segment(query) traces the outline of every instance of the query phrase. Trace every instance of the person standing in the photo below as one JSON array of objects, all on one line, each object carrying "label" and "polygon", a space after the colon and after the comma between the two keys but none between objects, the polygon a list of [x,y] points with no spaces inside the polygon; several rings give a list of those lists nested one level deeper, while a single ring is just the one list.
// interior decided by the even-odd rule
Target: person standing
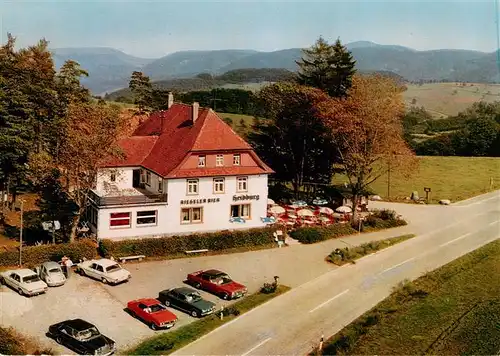
[{"label": "person standing", "polygon": [[67,256],[63,256],[61,259],[61,261],[59,263],[61,267],[66,278],[68,277],[68,273],[66,265],[66,260],[67,262],[68,258]]}]

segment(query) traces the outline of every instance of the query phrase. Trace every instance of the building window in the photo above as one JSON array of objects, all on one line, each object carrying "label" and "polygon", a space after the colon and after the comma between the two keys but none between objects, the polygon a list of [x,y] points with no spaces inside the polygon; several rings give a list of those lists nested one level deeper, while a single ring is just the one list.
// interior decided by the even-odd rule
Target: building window
[{"label": "building window", "polygon": [[214,189],[213,187],[214,193],[224,193],[225,189],[224,187],[225,183],[225,179],[223,178],[215,178],[213,179],[213,183]]},{"label": "building window", "polygon": [[248,190],[248,177],[237,177],[237,192],[247,192]]},{"label": "building window", "polygon": [[151,186],[151,173],[148,171],[146,171],[146,184],[149,186]]},{"label": "building window", "polygon": [[110,180],[111,182],[115,182],[116,180],[116,173],[114,172],[113,171],[110,175]]},{"label": "building window", "polygon": [[187,194],[190,195],[197,195],[199,191],[198,188],[198,179],[188,179],[187,182]]},{"label": "building window", "polygon": [[232,205],[231,208],[231,217],[239,217],[249,219],[250,217],[250,204],[242,204],[238,205]]},{"label": "building window", "polygon": [[205,155],[201,155],[199,156],[198,157],[198,167],[205,167],[206,165],[206,157]]},{"label": "building window", "polygon": [[163,193],[163,180],[160,176],[158,179],[158,191],[159,193]]},{"label": "building window", "polygon": [[127,228],[131,227],[131,221],[130,217],[131,213],[129,212],[123,212],[119,213],[111,213],[110,216],[110,228]]},{"label": "building window", "polygon": [[181,209],[181,224],[185,224],[200,223],[202,222],[203,214],[203,208],[201,207],[196,207],[192,208],[185,208]]},{"label": "building window", "polygon": [[140,183],[145,183],[146,181],[146,173],[145,171],[141,169],[140,172]]},{"label": "building window", "polygon": [[224,155],[220,154],[216,155],[216,166],[221,167],[219,166],[224,166]]},{"label": "building window", "polygon": [[241,157],[240,154],[234,154],[233,157],[233,165],[238,166],[239,166],[241,161]]},{"label": "building window", "polygon": [[150,211],[141,211],[137,212],[137,217],[136,221],[137,225],[142,225],[142,226],[146,225],[150,226],[151,225],[156,225],[157,223],[157,212],[156,210],[152,210]]}]

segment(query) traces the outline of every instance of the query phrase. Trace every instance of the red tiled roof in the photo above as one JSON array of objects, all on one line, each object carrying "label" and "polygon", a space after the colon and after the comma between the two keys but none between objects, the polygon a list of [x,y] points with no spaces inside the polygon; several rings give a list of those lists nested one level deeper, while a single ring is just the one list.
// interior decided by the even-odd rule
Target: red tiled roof
[{"label": "red tiled roof", "polygon": [[[249,144],[240,137],[210,109],[200,109],[198,117],[193,125],[191,118],[192,106],[176,103],[169,110],[152,113],[150,118],[138,127],[132,137],[119,141],[119,145],[124,152],[125,158],[120,160],[114,159],[103,165],[104,167],[131,166],[142,166],[164,177],[178,178],[183,177],[222,175],[255,174],[273,173],[274,172],[256,156]],[[178,167],[191,151],[248,151],[254,158],[260,167],[220,167],[212,169],[179,170]]]},{"label": "red tiled roof", "polygon": [[231,127],[221,120],[215,112],[211,110],[204,110],[202,119],[203,121],[200,131],[192,148],[193,151],[238,150],[252,150],[251,146],[233,131]]},{"label": "red tiled roof", "polygon": [[103,166],[108,167],[138,166],[140,166],[144,160],[150,153],[158,138],[158,136],[132,136],[118,141],[118,146],[121,148],[120,157],[114,157],[109,159],[103,163]]}]

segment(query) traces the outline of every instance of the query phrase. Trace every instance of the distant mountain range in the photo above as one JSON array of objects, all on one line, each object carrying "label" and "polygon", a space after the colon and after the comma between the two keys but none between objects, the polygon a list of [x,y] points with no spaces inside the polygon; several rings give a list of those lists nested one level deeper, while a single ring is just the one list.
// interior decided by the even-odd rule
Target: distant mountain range
[{"label": "distant mountain range", "polygon": [[[154,81],[169,79],[192,77],[200,73],[208,73],[218,75],[234,69],[251,68],[281,68],[293,71],[297,69],[295,61],[301,58],[302,53],[300,47],[270,52],[263,52],[248,50],[181,51],[156,59],[148,59],[131,56],[112,48],[62,48],[52,50],[57,68],[67,59],[76,60],[91,75],[82,82],[96,94],[113,91],[127,86],[131,73],[135,70],[141,70]],[[419,51],[398,45],[381,45],[366,41],[359,41],[347,44],[357,62],[357,69],[361,71],[386,71],[395,73],[410,81],[429,80],[441,80],[491,83],[500,81],[498,71],[496,54],[469,50],[439,50]]]}]

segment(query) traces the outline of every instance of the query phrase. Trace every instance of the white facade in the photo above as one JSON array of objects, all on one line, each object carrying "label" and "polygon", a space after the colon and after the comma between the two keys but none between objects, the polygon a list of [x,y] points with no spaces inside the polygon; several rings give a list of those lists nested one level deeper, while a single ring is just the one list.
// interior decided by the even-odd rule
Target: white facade
[{"label": "white facade", "polygon": [[[95,191],[97,197],[91,208],[88,220],[99,238],[120,239],[142,237],[155,237],[159,236],[223,230],[244,229],[266,226],[261,219],[267,215],[268,180],[266,174],[259,175],[168,179],[162,179],[152,172],[143,171],[140,187],[136,188],[139,166],[128,168],[103,169],[98,178]],[[231,222],[231,216],[242,217],[237,221]],[[134,184],[134,170],[136,170],[136,181]]]}]

